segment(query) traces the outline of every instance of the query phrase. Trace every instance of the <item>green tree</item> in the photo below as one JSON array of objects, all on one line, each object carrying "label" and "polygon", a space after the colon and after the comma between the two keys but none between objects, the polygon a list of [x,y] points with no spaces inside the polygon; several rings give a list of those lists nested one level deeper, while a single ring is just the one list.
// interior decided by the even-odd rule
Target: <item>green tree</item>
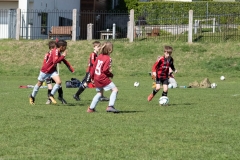
[{"label": "green tree", "polygon": [[130,10],[136,8],[136,7],[138,4],[138,0],[124,0],[129,11]]}]

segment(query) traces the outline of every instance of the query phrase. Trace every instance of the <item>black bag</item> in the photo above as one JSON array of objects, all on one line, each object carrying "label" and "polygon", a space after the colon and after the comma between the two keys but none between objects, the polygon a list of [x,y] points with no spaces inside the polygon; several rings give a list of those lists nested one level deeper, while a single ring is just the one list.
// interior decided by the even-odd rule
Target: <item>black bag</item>
[{"label": "black bag", "polygon": [[70,78],[72,79],[70,81],[66,81],[66,88],[76,88],[80,87],[81,83],[78,79],[74,78]]}]

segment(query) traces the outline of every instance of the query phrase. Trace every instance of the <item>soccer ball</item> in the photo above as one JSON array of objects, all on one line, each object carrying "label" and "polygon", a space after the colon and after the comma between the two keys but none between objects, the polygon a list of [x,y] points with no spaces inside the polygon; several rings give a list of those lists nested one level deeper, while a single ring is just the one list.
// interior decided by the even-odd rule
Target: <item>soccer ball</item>
[{"label": "soccer ball", "polygon": [[220,80],[225,80],[225,78],[226,77],[222,76],[221,75]]},{"label": "soccer ball", "polygon": [[168,85],[168,88],[173,88],[173,86],[170,82]]},{"label": "soccer ball", "polygon": [[162,96],[161,98],[160,96],[159,103],[159,104],[165,106],[163,105],[168,105],[169,101],[169,98],[166,96]]},{"label": "soccer ball", "polygon": [[134,82],[134,87],[138,87],[139,86],[139,82]]},{"label": "soccer ball", "polygon": [[211,86],[211,88],[216,88],[217,86],[217,84],[216,83],[212,83]]}]

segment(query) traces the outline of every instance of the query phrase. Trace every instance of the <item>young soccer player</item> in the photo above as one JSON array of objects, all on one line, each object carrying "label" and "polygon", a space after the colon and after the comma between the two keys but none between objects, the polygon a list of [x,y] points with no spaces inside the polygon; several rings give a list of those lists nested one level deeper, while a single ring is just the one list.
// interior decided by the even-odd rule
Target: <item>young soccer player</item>
[{"label": "young soccer player", "polygon": [[90,107],[87,110],[87,112],[95,112],[95,108],[102,95],[102,91],[104,90],[106,91],[111,90],[112,92],[110,96],[109,104],[106,110],[107,112],[111,112],[118,113],[119,111],[114,108],[115,103],[118,92],[118,88],[115,85],[111,80],[110,78],[113,78],[113,74],[110,71],[111,65],[111,61],[110,54],[112,53],[113,49],[113,44],[110,42],[105,42],[101,48],[100,53],[95,62],[91,71],[90,72],[91,77],[94,81],[94,85],[95,83],[97,93],[92,100]]},{"label": "young soccer player", "polygon": [[57,103],[54,97],[55,92],[60,88],[61,84],[61,80],[59,75],[57,72],[57,63],[59,63],[65,59],[65,57],[67,54],[66,47],[67,49],[67,42],[63,40],[59,40],[56,44],[56,47],[50,51],[48,59],[45,55],[45,58],[47,58],[45,63],[43,63],[43,64],[38,77],[38,81],[36,85],[34,87],[32,92],[29,97],[29,100],[30,104],[34,105],[35,103],[35,98],[40,88],[45,80],[50,77],[56,82],[49,96],[49,99],[55,104]]},{"label": "young soccer player", "polygon": [[[50,77],[46,79],[46,82],[48,87],[48,91],[47,93],[48,97],[50,96],[52,89],[53,88],[52,83],[55,83],[55,81],[51,78]],[[59,99],[62,103],[63,104],[67,104],[66,100],[63,97],[63,90],[61,85],[60,88],[58,90],[58,101]],[[66,59],[63,59],[63,60],[64,63],[73,74],[74,70],[72,66],[70,64]],[[55,41],[50,41],[49,43],[49,47],[50,51],[56,47],[56,42],[58,42],[58,40],[57,38],[55,43]],[[50,53],[49,51],[45,56],[43,64],[44,62],[45,64],[48,59],[50,54]],[[47,104],[51,104],[52,100],[51,102],[51,98],[50,100],[49,97],[46,103]],[[60,64],[57,64],[57,68],[58,66]]]},{"label": "young soccer player", "polygon": [[[82,82],[78,90],[73,96],[74,99],[78,101],[80,101],[80,97],[79,97],[82,92],[86,89],[88,85],[91,81],[90,73],[91,69],[92,71],[93,65],[98,55],[99,49],[100,51],[101,43],[98,41],[94,41],[93,43],[93,47],[94,51],[90,54],[87,70],[86,68],[86,74],[82,81]],[[103,96],[103,90],[102,92],[102,96],[100,97],[100,101],[109,101],[109,99]]]},{"label": "young soccer player", "polygon": [[169,75],[169,68],[171,68],[171,70],[177,72],[177,70],[175,70],[173,58],[171,57],[173,49],[171,46],[165,46],[164,49],[164,56],[160,57],[154,64],[152,68],[152,75],[155,79],[156,77],[156,86],[154,90],[152,92],[148,97],[148,101],[151,101],[152,99],[160,89],[160,84],[162,84],[163,88],[162,96],[167,96],[168,90],[168,78],[170,74],[170,77],[173,72],[172,71]]}]

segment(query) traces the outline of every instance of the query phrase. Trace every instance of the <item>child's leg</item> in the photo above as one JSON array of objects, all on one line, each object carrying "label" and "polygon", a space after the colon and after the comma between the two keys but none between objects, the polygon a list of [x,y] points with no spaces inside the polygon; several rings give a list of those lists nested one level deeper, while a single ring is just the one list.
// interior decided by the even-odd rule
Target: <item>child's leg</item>
[{"label": "child's leg", "polygon": [[153,98],[157,93],[160,89],[160,82],[158,81],[156,81],[156,85],[155,90],[154,88],[152,92],[148,97],[148,101],[151,101]]},{"label": "child's leg", "polygon": [[40,87],[42,86],[43,82],[39,81],[38,82],[34,87],[31,95],[33,97],[35,97],[36,96],[38,92]]},{"label": "child's leg", "polygon": [[56,83],[53,88],[51,92],[52,97],[60,87],[61,85],[61,80],[59,75],[57,75],[51,78],[56,82]]},{"label": "child's leg", "polygon": [[99,100],[102,95],[101,96],[101,92],[98,92],[94,97],[92,100],[91,104],[89,108],[91,109],[95,109],[96,106]]},{"label": "child's leg", "polygon": [[113,107],[115,103],[117,97],[118,91],[117,87],[116,87],[112,89],[112,92],[110,96],[109,106],[112,106]]},{"label": "child's leg", "polygon": [[168,85],[167,84],[163,84],[163,91],[162,96],[167,96],[168,90]]},{"label": "child's leg", "polygon": [[88,84],[89,83],[85,82],[82,84],[81,85],[75,95],[78,96],[87,88]]},{"label": "child's leg", "polygon": [[59,89],[58,88],[58,93],[60,98],[63,98],[63,90],[61,85]]}]

